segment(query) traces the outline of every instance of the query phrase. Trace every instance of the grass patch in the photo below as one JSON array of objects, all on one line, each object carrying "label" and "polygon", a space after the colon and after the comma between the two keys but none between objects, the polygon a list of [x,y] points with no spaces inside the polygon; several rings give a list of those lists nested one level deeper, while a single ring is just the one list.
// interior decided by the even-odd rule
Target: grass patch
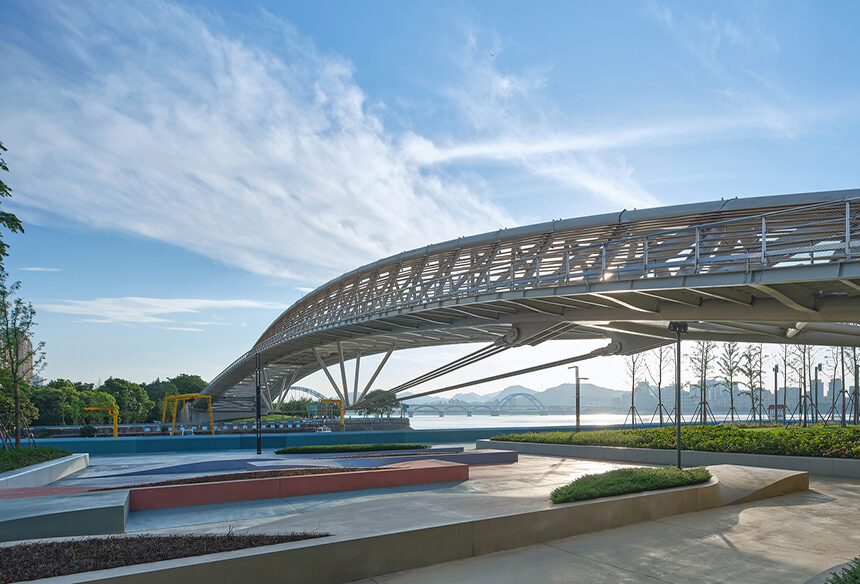
[{"label": "grass patch", "polygon": [[171,559],[244,549],[326,536],[328,533],[289,533],[280,535],[206,535],[140,536],[128,537],[116,536],[42,543],[21,544],[2,548],[0,555],[0,582],[17,582]]},{"label": "grass patch", "polygon": [[860,557],[853,560],[842,570],[838,573],[833,574],[826,580],[826,584],[860,584]]},{"label": "grass patch", "polygon": [[[838,458],[860,458],[860,428],[822,427],[774,427],[750,429],[723,424],[710,426],[682,426],[682,447],[688,450],[795,456],[808,456]],[[493,440],[522,442],[666,449],[675,449],[675,428],[665,427],[629,430],[606,430],[583,432],[549,432],[497,435]]]},{"label": "grass patch", "polygon": [[553,490],[551,494],[551,501],[557,504],[597,498],[697,484],[708,481],[711,476],[708,470],[703,467],[680,469],[675,467],[647,468],[622,468],[603,473],[583,476],[566,485]]},{"label": "grass patch", "polygon": [[0,449],[0,473],[6,472],[17,469],[71,455],[71,452],[50,447],[21,447],[21,448]]},{"label": "grass patch", "polygon": [[431,446],[424,444],[408,444],[396,443],[394,444],[350,444],[328,445],[315,445],[291,447],[283,448],[275,451],[276,454],[311,454],[320,453],[363,452],[390,450],[408,450],[427,449]]}]

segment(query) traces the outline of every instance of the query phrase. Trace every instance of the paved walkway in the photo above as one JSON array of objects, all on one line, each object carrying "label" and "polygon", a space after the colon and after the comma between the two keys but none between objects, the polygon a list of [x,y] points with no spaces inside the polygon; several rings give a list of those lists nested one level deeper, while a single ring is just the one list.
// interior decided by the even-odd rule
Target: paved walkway
[{"label": "paved walkway", "polygon": [[182,532],[213,533],[233,532],[276,533],[295,531],[322,531],[343,536],[364,536],[549,508],[549,491],[579,476],[626,466],[622,463],[616,463],[520,455],[520,462],[508,465],[474,466],[470,469],[470,481],[397,487],[266,500],[136,512],[129,513],[127,528],[128,532],[174,533]]},{"label": "paved walkway", "polygon": [[562,583],[625,583],[629,582],[714,583],[803,583],[824,571],[860,555],[860,481],[812,479],[811,490],[757,502],[726,507],[590,534],[363,580],[360,584],[412,584],[441,582],[510,584],[523,582]]}]

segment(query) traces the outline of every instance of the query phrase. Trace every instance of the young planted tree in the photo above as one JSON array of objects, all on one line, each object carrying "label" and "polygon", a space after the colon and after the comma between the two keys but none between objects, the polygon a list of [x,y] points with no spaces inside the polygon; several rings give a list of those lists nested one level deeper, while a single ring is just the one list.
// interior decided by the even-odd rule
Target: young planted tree
[{"label": "young planted tree", "polygon": [[[23,233],[23,227],[19,219],[14,214],[6,212],[0,211],[0,227],[4,227],[11,232]],[[10,198],[13,190],[0,179],[0,198]],[[8,151],[0,141],[0,169],[9,173],[9,169],[3,157],[3,153]],[[0,234],[0,261],[7,256],[8,246],[3,240]]]},{"label": "young planted tree", "polygon": [[[626,356],[626,370],[631,382],[631,406],[628,414],[631,418],[631,426],[635,428],[635,423],[638,412],[635,406],[635,388],[643,373],[645,357],[642,352]],[[640,415],[640,423],[642,421]],[[626,417],[625,422],[626,425]]]},{"label": "young planted tree", "polygon": [[717,364],[719,376],[719,382],[723,389],[729,393],[730,401],[730,407],[727,416],[734,424],[736,411],[734,397],[738,374],[741,369],[741,351],[738,343],[733,341],[723,343],[721,352],[718,357]]},{"label": "young planted tree", "polygon": [[763,349],[761,345],[750,344],[746,347],[741,355],[739,371],[743,377],[742,384],[746,389],[739,391],[741,395],[748,396],[751,404],[750,416],[754,422],[757,410],[759,415],[759,424],[762,420],[761,411],[762,402],[763,380]]},{"label": "young planted tree", "polygon": [[707,400],[707,379],[710,374],[713,367],[713,361],[716,350],[716,344],[712,341],[696,341],[689,356],[691,364],[691,370],[697,381],[697,385],[700,392],[700,402],[699,407],[701,424],[707,424],[707,417],[709,408]]},{"label": "young planted tree", "polygon": [[826,354],[825,359],[827,369],[830,373],[830,392],[831,404],[827,416],[831,421],[835,421],[837,408],[837,395],[842,393],[844,378],[839,380],[839,389],[837,392],[836,382],[840,364],[840,358],[842,351],[841,347],[834,346],[829,348]]},{"label": "young planted tree", "polygon": [[[673,354],[673,350],[671,346],[665,345],[650,351],[650,359],[646,359],[645,363],[645,367],[652,382],[657,388],[657,394],[658,402],[656,411],[659,415],[659,425],[663,428],[664,422],[664,410],[668,418],[672,418],[662,402],[662,388],[664,373],[670,367]],[[652,414],[652,424],[654,417]]]},{"label": "young planted tree", "polygon": [[0,347],[2,347],[2,360],[0,364],[0,382],[13,397],[13,425],[15,436],[15,446],[20,447],[22,419],[21,394],[22,388],[44,365],[43,341],[33,346],[31,339],[35,322],[35,310],[29,302],[25,302],[19,295],[21,282],[8,283],[8,274],[0,265]]}]

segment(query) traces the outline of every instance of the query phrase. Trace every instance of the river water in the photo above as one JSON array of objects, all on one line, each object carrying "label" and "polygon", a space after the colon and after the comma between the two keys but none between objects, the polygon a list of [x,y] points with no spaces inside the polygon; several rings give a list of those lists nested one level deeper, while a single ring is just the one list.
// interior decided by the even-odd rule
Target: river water
[{"label": "river water", "polygon": [[[434,415],[416,415],[409,419],[412,429],[480,428],[484,427],[493,428],[521,427],[560,426],[575,426],[576,420],[575,415],[502,415],[498,416],[482,415],[467,416],[463,415],[448,415],[441,417]],[[581,425],[619,425],[625,422],[625,416],[620,414],[582,414],[581,419]],[[650,418],[645,418],[644,422],[648,422]]]}]

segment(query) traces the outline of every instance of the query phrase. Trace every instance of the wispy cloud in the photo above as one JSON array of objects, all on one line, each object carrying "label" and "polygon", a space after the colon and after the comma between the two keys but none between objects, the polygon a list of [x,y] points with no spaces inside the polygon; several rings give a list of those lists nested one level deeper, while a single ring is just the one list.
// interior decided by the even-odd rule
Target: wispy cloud
[{"label": "wispy cloud", "polygon": [[201,328],[183,327],[160,327],[164,330],[178,331],[189,332],[202,332],[205,330]]},{"label": "wispy cloud", "polygon": [[56,272],[60,271],[59,268],[47,267],[23,267],[18,269],[23,271],[38,272]]},{"label": "wispy cloud", "polygon": [[219,321],[189,321],[185,324],[199,326],[229,326],[229,322]]},{"label": "wispy cloud", "polygon": [[[99,298],[88,300],[64,300],[58,303],[48,303],[36,305],[39,310],[56,313],[86,316],[88,322],[113,323],[169,323],[168,315],[195,313],[206,310],[221,309],[262,309],[276,311],[283,310],[287,306],[280,303],[239,299],[177,299],[138,297],[119,297],[117,298]],[[173,330],[185,330],[181,328]]]},{"label": "wispy cloud", "polygon": [[105,4],[92,2],[31,7],[39,36],[17,46],[0,39],[4,96],[0,109],[4,124],[4,141],[15,151],[16,171],[29,178],[15,202],[28,206],[32,221],[45,221],[58,214],[103,229],[122,230],[174,244],[257,273],[316,280],[408,248],[514,223],[503,210],[443,173],[428,172],[401,156],[398,136],[387,129],[354,79],[352,65],[341,57],[324,55],[289,25],[269,16],[256,24],[279,38],[277,55],[245,35],[241,40],[222,31],[218,20],[174,4],[155,2]]}]

